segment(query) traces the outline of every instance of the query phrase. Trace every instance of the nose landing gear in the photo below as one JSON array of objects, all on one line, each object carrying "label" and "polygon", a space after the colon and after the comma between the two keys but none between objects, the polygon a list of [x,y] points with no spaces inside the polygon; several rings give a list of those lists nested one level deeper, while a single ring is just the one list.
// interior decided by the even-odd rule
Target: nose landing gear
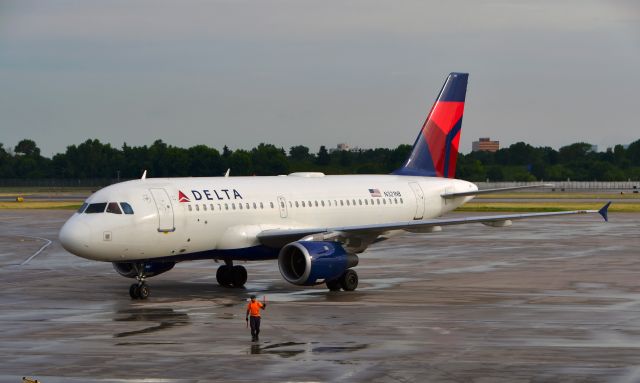
[{"label": "nose landing gear", "polygon": [[247,280],[248,276],[246,269],[242,266],[233,266],[233,262],[230,260],[225,262],[225,264],[219,267],[216,273],[216,277],[217,281],[220,286],[229,287],[243,287]]},{"label": "nose landing gear", "polygon": [[148,286],[145,282],[145,270],[144,263],[135,263],[133,266],[137,274],[136,278],[138,282],[131,285],[129,291],[130,297],[135,300],[138,299],[143,300],[148,298],[150,294],[150,290]]}]

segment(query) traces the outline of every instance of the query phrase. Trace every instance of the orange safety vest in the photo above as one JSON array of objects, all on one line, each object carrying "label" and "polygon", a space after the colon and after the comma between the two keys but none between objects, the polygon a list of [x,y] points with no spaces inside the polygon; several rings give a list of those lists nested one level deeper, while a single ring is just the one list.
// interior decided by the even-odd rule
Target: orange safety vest
[{"label": "orange safety vest", "polygon": [[264,305],[260,302],[256,300],[255,302],[250,302],[247,307],[248,310],[250,314],[250,316],[253,316],[260,317],[260,309],[264,307]]}]

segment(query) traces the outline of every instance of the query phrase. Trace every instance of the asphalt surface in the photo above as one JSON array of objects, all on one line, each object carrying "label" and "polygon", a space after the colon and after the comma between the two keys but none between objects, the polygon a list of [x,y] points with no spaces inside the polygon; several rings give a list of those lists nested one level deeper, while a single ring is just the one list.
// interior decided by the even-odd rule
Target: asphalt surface
[{"label": "asphalt surface", "polygon": [[[110,265],[80,259],[63,250],[57,240],[57,232],[71,211],[1,211],[0,223],[0,382],[20,382],[22,376],[34,377],[44,383],[75,382],[201,382],[226,381],[278,382],[282,381],[453,382],[640,382],[640,214],[611,214],[609,223],[603,223],[598,215],[564,217],[516,222],[510,228],[491,228],[478,224],[446,228],[440,233],[404,236],[376,245],[359,257],[360,288],[353,293],[329,292],[323,287],[301,288],[282,281],[275,262],[246,263],[250,278],[245,290],[222,288],[215,283],[216,263],[203,261],[180,264],[170,272],[150,279],[151,297],[146,301],[132,301],[128,296],[130,280],[117,275]],[[252,343],[244,321],[245,302],[251,293],[267,296],[260,343]]]}]

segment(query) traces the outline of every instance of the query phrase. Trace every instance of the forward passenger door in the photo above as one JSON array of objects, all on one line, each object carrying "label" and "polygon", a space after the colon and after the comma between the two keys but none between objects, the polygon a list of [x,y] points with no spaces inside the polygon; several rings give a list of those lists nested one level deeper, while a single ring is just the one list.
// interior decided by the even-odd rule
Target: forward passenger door
[{"label": "forward passenger door", "polygon": [[151,193],[157,209],[159,218],[158,227],[158,232],[171,232],[175,231],[174,218],[174,214],[171,201],[168,194],[165,189],[159,188],[153,188],[149,189]]}]

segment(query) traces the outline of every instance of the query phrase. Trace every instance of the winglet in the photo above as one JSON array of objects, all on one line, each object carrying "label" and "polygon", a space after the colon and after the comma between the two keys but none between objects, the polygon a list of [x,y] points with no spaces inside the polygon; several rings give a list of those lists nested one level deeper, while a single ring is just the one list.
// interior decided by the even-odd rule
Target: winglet
[{"label": "winglet", "polygon": [[226,178],[228,178],[230,174],[230,168],[228,168],[224,176]]},{"label": "winglet", "polygon": [[141,180],[145,180],[146,179],[147,171],[148,170],[144,170],[144,171],[141,177]]},{"label": "winglet", "polygon": [[601,209],[598,210],[598,213],[603,217],[606,222],[608,222],[608,209],[612,202],[610,200],[608,203],[604,205]]}]

